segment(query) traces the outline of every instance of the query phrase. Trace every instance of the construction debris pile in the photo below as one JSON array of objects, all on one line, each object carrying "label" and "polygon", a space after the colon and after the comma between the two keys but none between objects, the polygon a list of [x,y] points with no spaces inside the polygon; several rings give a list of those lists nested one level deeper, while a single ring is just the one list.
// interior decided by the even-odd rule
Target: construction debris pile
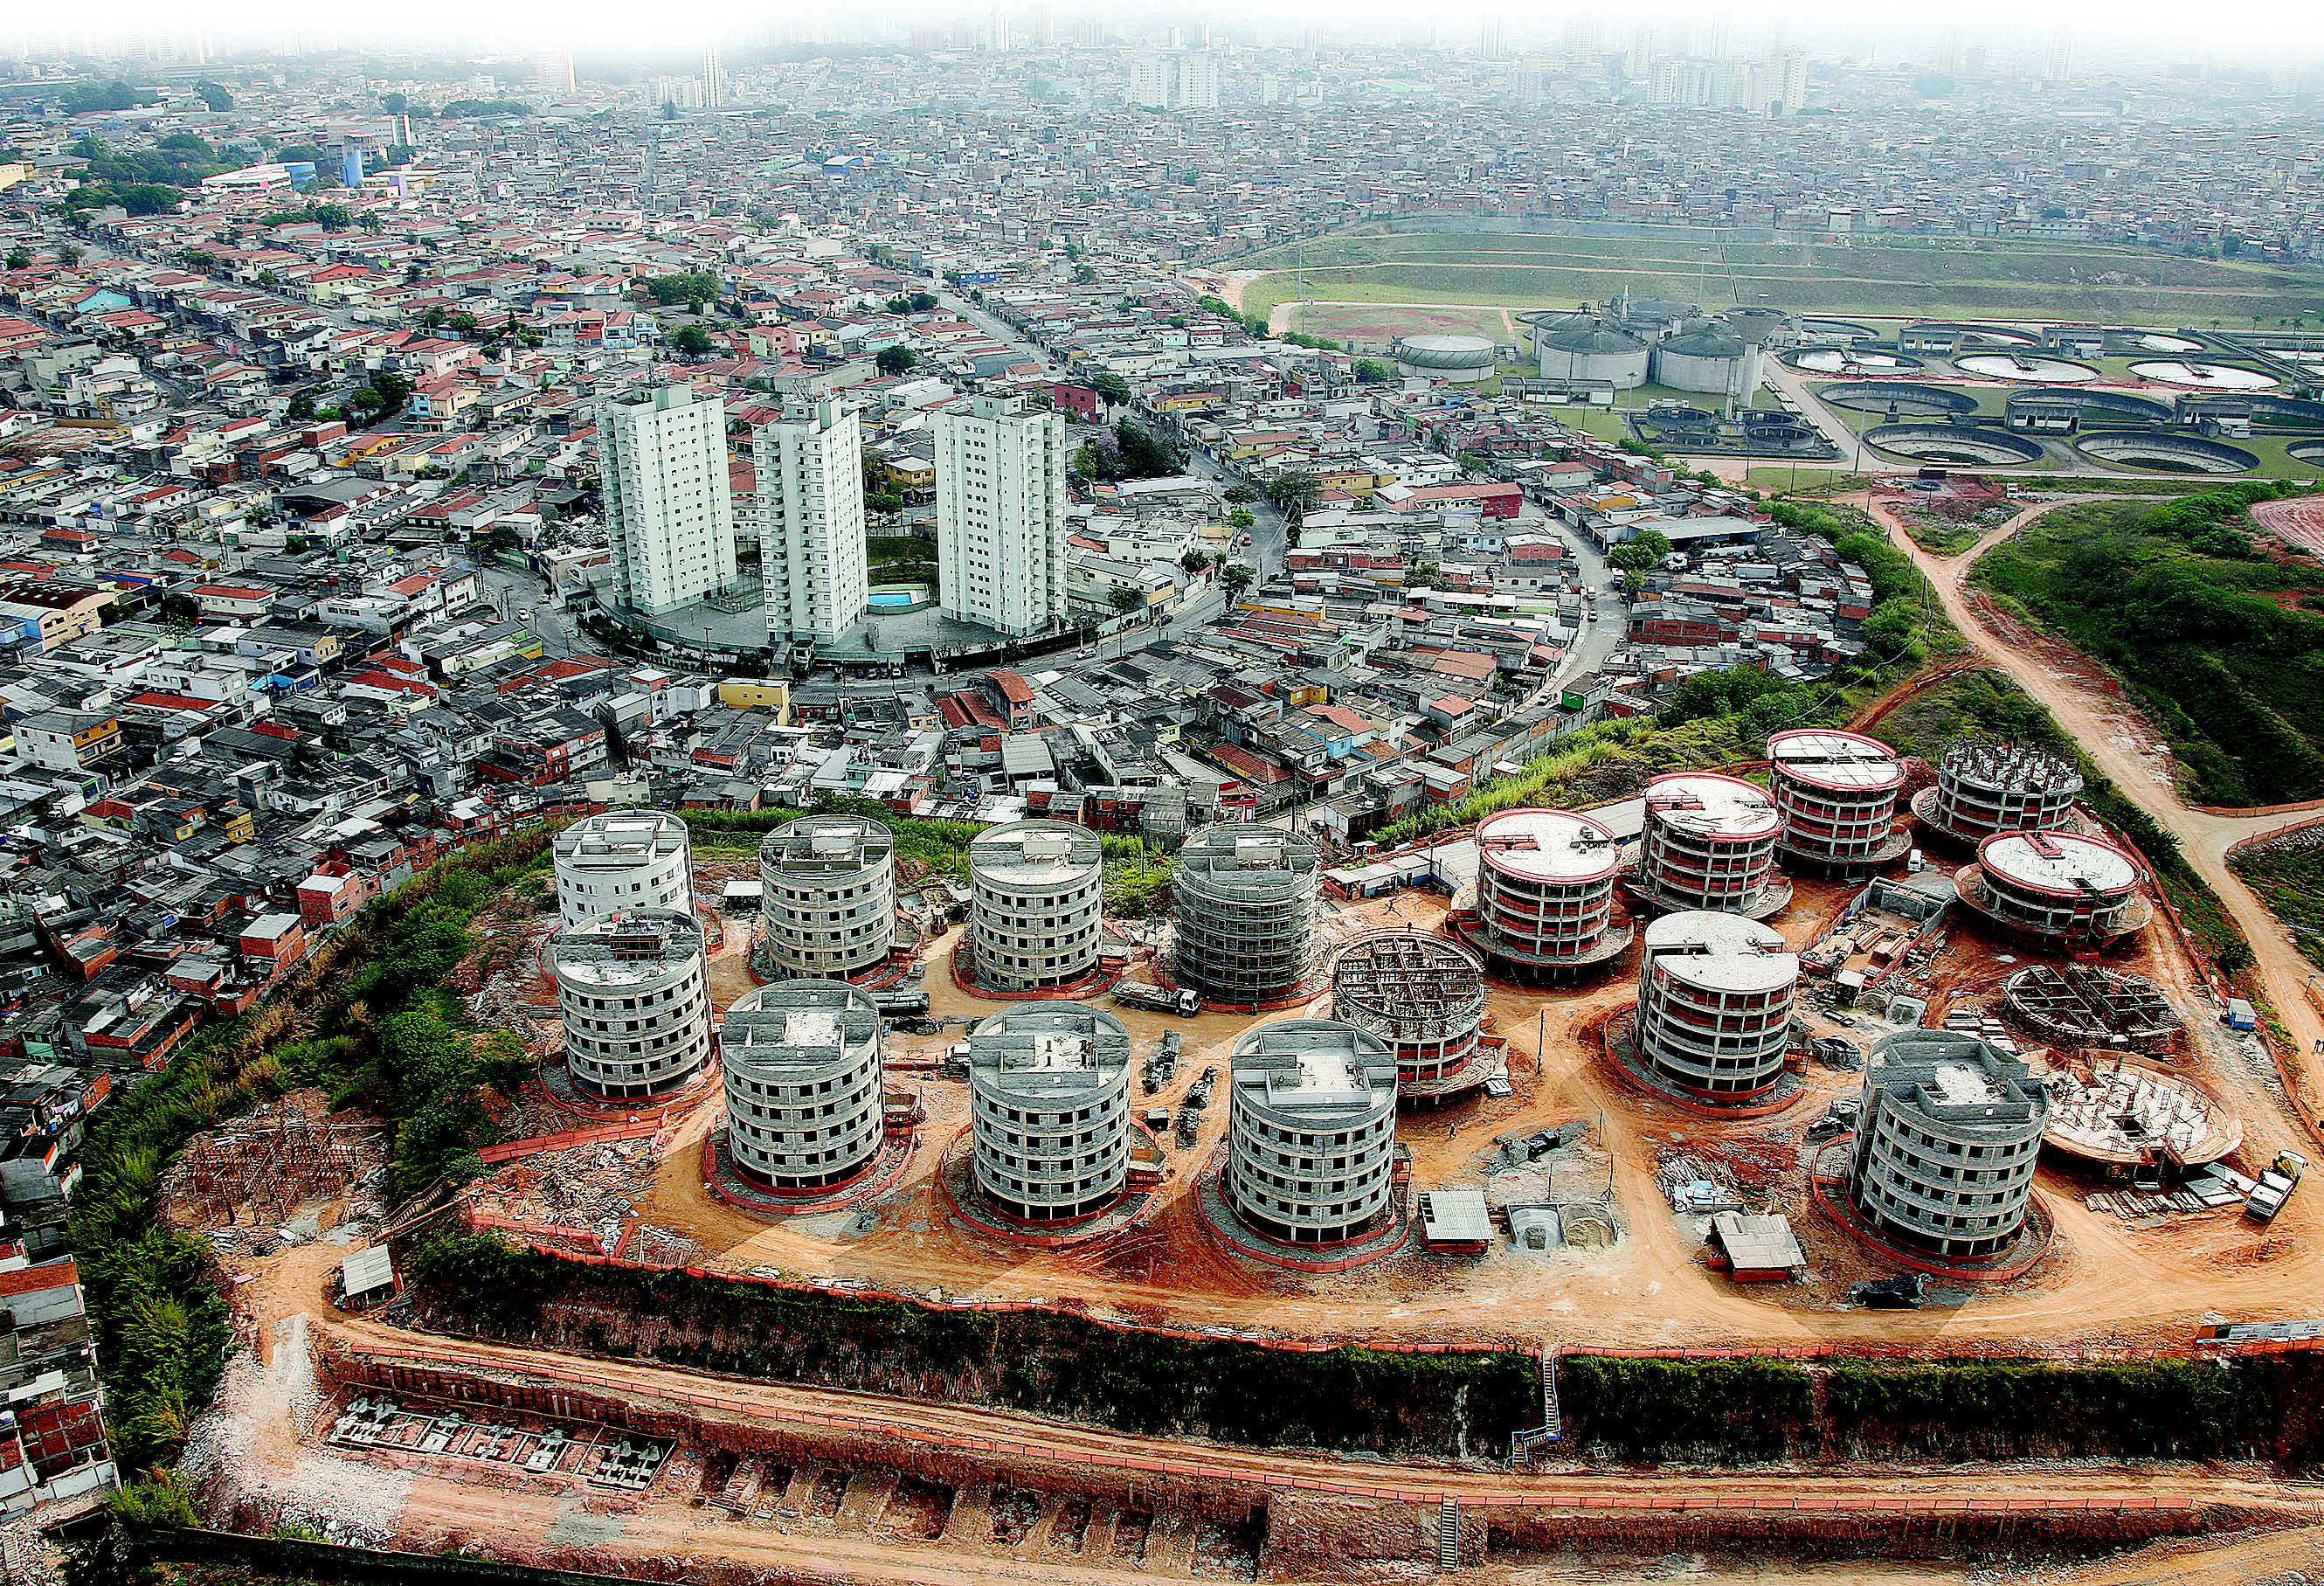
[{"label": "construction debris pile", "polygon": [[519,1157],[469,1188],[466,1198],[474,1211],[522,1227],[588,1231],[609,1254],[621,1243],[637,1207],[650,1192],[658,1160],[652,1139],[590,1144]]}]

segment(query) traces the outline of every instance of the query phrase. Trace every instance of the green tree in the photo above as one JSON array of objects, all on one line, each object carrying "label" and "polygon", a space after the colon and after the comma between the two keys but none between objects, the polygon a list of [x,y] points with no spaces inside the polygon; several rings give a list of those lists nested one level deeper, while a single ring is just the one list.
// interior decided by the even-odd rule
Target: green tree
[{"label": "green tree", "polygon": [[1303,512],[1312,507],[1320,496],[1321,484],[1313,475],[1296,471],[1281,475],[1268,481],[1263,489],[1267,498],[1278,511],[1288,515]]},{"label": "green tree", "polygon": [[1228,520],[1230,526],[1239,530],[1252,528],[1256,522],[1255,515],[1248,510],[1237,509],[1229,513]]},{"label": "green tree", "polygon": [[233,109],[235,102],[233,97],[223,86],[213,81],[204,80],[197,84],[195,91],[209,110],[215,113],[223,113]]},{"label": "green tree", "polygon": [[29,269],[33,260],[28,250],[20,245],[10,249],[3,262],[7,272],[15,272]]},{"label": "green tree", "polygon": [[698,324],[689,324],[679,328],[669,337],[669,346],[678,352],[687,356],[699,356],[708,354],[715,344],[706,329]]},{"label": "green tree", "polygon": [[1240,563],[1231,563],[1223,567],[1220,574],[1220,582],[1230,597],[1239,597],[1255,580],[1255,572],[1250,566]]},{"label": "green tree", "polygon": [[1146,591],[1124,586],[1117,586],[1109,592],[1109,602],[1115,611],[1125,613],[1138,610],[1148,604]]},{"label": "green tree", "polygon": [[890,375],[900,375],[914,367],[918,362],[917,355],[908,347],[899,344],[882,348],[874,358],[875,365],[881,373]]},{"label": "green tree", "polygon": [[1090,388],[1106,402],[1117,404],[1130,401],[1132,393],[1127,383],[1120,374],[1111,371],[1101,371],[1089,381]]},{"label": "green tree", "polygon": [[1393,366],[1382,361],[1370,358],[1360,358],[1355,361],[1353,367],[1354,377],[1361,383],[1382,383],[1393,381],[1396,377]]}]

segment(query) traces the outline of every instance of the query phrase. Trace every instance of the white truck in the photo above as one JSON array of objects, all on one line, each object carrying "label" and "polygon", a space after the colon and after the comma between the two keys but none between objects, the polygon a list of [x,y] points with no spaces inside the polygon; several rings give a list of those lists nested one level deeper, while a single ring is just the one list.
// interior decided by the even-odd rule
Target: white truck
[{"label": "white truck", "polygon": [[1181,1017],[1192,1017],[1200,1011],[1201,1002],[1199,993],[1190,989],[1172,989],[1150,982],[1124,981],[1116,984],[1111,992],[1117,1001],[1134,1008],[1175,1013]]}]

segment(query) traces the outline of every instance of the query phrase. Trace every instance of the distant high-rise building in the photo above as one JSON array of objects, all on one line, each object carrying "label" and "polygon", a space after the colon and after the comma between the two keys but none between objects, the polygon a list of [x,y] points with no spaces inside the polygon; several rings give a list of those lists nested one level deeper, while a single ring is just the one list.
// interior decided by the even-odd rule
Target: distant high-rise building
[{"label": "distant high-rise building", "polygon": [[1504,20],[1497,10],[1489,10],[1483,19],[1480,53],[1485,60],[1498,60],[1503,59],[1505,54]]},{"label": "distant high-rise building", "polygon": [[731,589],[736,578],[735,543],[723,401],[698,398],[689,385],[674,384],[641,395],[609,398],[599,406],[599,449],[604,512],[610,534],[616,597],[622,604],[649,616],[676,611]]},{"label": "distant high-rise building", "polygon": [[1143,107],[1159,110],[1170,107],[1176,83],[1175,57],[1148,51],[1133,57],[1130,64],[1129,97],[1131,103]]},{"label": "distant high-rise building", "polygon": [[759,510],[761,573],[769,632],[771,637],[830,641],[862,618],[867,607],[868,577],[860,423],[856,414],[827,398],[786,402],[783,419],[754,430],[752,443]]},{"label": "distant high-rise building", "polygon": [[1941,74],[1953,75],[1960,71],[1963,60],[1963,38],[1959,27],[1948,27],[1941,33],[1938,41],[1934,61],[1935,69]]},{"label": "distant high-rise building", "polygon": [[553,96],[570,96],[576,89],[573,59],[569,52],[549,51],[534,56],[531,87]]},{"label": "distant high-rise building", "polygon": [[717,108],[724,106],[727,102],[727,82],[720,50],[716,44],[706,46],[703,58],[702,82],[702,103],[706,107]]},{"label": "distant high-rise building", "polygon": [[2073,68],[2073,40],[2070,34],[2061,30],[2050,34],[2045,49],[2042,75],[2043,80],[2052,83],[2063,83],[2070,80]]},{"label": "distant high-rise building", "polygon": [[682,108],[698,108],[705,105],[703,78],[696,76],[664,76],[652,77],[648,87],[656,106],[670,105]]},{"label": "distant high-rise building", "polygon": [[1028,15],[1027,27],[1028,43],[1036,48],[1049,48],[1056,44],[1056,32],[1054,9],[1048,0],[1035,0]]},{"label": "distant high-rise building", "polygon": [[1218,59],[1204,50],[1182,55],[1177,61],[1177,104],[1180,108],[1197,110],[1216,110],[1222,98]]},{"label": "distant high-rise building", "polygon": [[1590,55],[1596,53],[1600,46],[1600,23],[1596,17],[1584,14],[1569,14],[1563,24],[1561,36],[1563,48],[1569,54]]},{"label": "distant high-rise building", "polygon": [[936,423],[938,568],[943,610],[949,615],[1011,634],[1030,634],[1062,622],[1066,616],[1065,426],[1058,414],[1030,408],[1020,400],[972,397],[938,413]]}]

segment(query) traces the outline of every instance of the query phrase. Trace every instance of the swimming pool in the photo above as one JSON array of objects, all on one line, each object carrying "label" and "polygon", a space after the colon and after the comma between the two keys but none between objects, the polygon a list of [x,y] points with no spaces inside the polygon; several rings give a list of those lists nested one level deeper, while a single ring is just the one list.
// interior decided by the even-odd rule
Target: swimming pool
[{"label": "swimming pool", "polygon": [[867,605],[873,609],[886,609],[908,607],[913,604],[919,597],[910,592],[895,590],[872,591],[867,595]]}]

